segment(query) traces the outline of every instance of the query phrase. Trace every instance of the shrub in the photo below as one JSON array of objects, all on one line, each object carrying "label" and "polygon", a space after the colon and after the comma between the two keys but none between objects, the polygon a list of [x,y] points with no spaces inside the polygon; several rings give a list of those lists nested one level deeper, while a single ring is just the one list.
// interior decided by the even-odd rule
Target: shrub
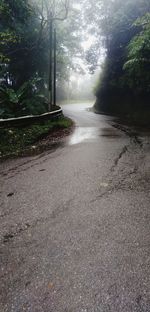
[{"label": "shrub", "polygon": [[38,94],[35,82],[35,80],[33,80],[23,84],[19,89],[19,90],[15,91],[13,88],[3,87],[0,88],[0,117],[3,118],[7,118],[16,117],[33,114],[33,115],[40,114],[41,114],[47,111],[47,101],[44,95]]}]

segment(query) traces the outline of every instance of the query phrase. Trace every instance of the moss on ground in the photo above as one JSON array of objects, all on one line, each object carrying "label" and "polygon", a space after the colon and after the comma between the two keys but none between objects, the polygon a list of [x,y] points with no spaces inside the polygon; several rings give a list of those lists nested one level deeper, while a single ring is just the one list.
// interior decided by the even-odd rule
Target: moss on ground
[{"label": "moss on ground", "polygon": [[53,137],[53,133],[58,130],[70,128],[73,124],[73,122],[69,119],[65,117],[62,117],[55,121],[47,121],[43,123],[39,123],[24,127],[18,127],[0,128],[0,158],[5,158],[13,156],[17,156],[21,155],[26,148],[31,146],[36,143],[41,139],[46,137],[47,135],[51,134]]}]

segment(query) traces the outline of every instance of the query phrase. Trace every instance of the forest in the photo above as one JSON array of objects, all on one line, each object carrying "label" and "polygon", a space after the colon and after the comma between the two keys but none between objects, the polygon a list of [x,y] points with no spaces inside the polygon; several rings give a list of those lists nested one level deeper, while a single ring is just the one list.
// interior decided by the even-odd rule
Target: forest
[{"label": "forest", "polygon": [[53,21],[53,29],[57,28],[57,83],[58,95],[62,93],[64,83],[68,80],[70,70],[75,66],[77,72],[79,66],[75,64],[72,60],[75,55],[80,54],[79,40],[77,32],[77,10],[67,1],[58,1],[54,6],[54,1],[42,0],[37,1],[19,0],[9,1],[1,0],[0,3],[0,114],[1,118],[16,117],[29,114],[40,114],[48,111],[48,93],[50,58],[50,48],[52,52],[51,68],[53,65],[53,57],[54,41],[50,39],[50,25]]},{"label": "forest", "polygon": [[[50,58],[50,47],[53,54],[53,43],[50,39],[50,25],[52,20],[57,33],[57,98],[66,99],[66,92],[71,74],[76,73],[83,76],[88,72],[93,75],[95,71],[100,71],[100,77],[94,87],[94,91],[96,98],[95,110],[98,112],[105,112],[113,114],[120,114],[127,115],[132,113],[149,110],[150,94],[150,4],[149,0],[130,0],[126,1],[120,0],[80,0],[82,1],[66,0],[62,1],[34,0],[30,1],[26,0],[0,0],[0,118],[14,117],[30,114],[40,114],[46,112],[49,106],[48,104],[49,100],[48,93]],[[91,44],[84,50],[84,42],[90,40],[91,37]]]},{"label": "forest", "polygon": [[[96,108],[101,111],[117,114],[127,115],[129,114],[134,116],[135,112],[148,111],[150,108],[150,33],[150,2],[146,0],[137,0],[119,1],[107,1],[107,8],[102,11],[106,13],[99,22],[106,47],[106,56],[98,84],[95,91],[97,97]],[[100,15],[96,16],[98,20]]]}]

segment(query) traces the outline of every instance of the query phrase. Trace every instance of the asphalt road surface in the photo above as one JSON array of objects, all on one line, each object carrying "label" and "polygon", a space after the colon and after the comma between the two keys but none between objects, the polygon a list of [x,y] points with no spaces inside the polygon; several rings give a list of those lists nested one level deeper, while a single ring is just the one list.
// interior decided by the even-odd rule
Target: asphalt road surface
[{"label": "asphalt road surface", "polygon": [[89,104],[67,105],[63,107],[65,114],[71,117],[76,123],[76,127],[73,133],[67,139],[63,139],[55,148],[35,157],[22,158],[3,162],[0,166],[0,177],[1,181],[0,192],[1,199],[0,232],[1,243],[0,250],[0,312],[135,312],[150,312],[150,154],[149,133],[137,133],[121,126],[109,116],[97,115],[88,110]]}]

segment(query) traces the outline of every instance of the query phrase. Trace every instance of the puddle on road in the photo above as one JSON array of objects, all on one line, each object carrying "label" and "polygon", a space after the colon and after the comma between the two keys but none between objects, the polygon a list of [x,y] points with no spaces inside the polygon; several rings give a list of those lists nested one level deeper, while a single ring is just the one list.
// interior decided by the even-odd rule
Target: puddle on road
[{"label": "puddle on road", "polygon": [[117,129],[110,128],[112,127],[108,128],[104,127],[105,128],[91,127],[79,127],[75,129],[75,131],[71,137],[69,141],[69,145],[73,145],[88,141],[92,141],[96,140],[100,137],[115,138],[119,137],[121,136]]},{"label": "puddle on road", "polygon": [[98,136],[98,131],[99,129],[95,127],[79,127],[75,129],[75,131],[71,137],[69,141],[69,145],[73,145],[78,144],[84,141],[91,140],[93,140],[97,138]]}]

